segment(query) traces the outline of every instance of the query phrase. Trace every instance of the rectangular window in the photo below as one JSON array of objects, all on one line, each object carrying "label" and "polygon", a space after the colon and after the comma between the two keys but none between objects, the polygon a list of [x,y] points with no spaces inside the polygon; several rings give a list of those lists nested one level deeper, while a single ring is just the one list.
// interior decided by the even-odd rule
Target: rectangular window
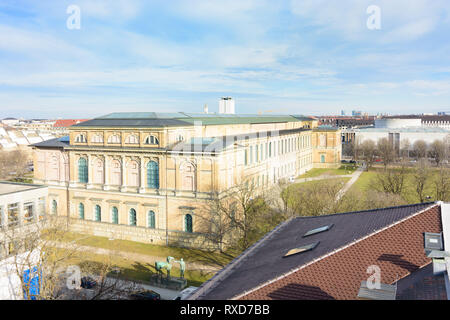
[{"label": "rectangular window", "polygon": [[255,147],[255,161],[256,163],[259,162],[259,147],[257,144]]},{"label": "rectangular window", "polygon": [[34,210],[34,205],[32,202],[28,202],[24,204],[24,209],[23,214],[24,224],[29,223],[33,221],[35,209]]},{"label": "rectangular window", "polygon": [[249,152],[250,154],[250,158],[249,163],[252,164],[253,162],[253,148],[254,147],[250,146],[250,151]]},{"label": "rectangular window", "polygon": [[17,226],[19,223],[19,203],[15,203],[13,204],[9,204],[8,207],[8,225],[11,227]]},{"label": "rectangular window", "polygon": [[248,151],[246,148],[245,152],[244,163],[246,167],[248,164]]}]

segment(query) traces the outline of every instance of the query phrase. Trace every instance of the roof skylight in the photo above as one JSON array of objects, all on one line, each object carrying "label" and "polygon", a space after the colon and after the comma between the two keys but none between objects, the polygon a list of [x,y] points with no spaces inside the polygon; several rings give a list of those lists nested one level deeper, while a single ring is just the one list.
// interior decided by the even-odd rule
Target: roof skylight
[{"label": "roof skylight", "polygon": [[284,256],[285,257],[291,256],[297,254],[312,250],[320,243],[319,241],[308,245],[303,246],[289,250]]},{"label": "roof skylight", "polygon": [[332,228],[332,226],[335,224],[331,224],[329,225],[324,226],[314,229],[313,229],[305,233],[303,236],[304,237],[310,236],[315,234],[327,231]]}]

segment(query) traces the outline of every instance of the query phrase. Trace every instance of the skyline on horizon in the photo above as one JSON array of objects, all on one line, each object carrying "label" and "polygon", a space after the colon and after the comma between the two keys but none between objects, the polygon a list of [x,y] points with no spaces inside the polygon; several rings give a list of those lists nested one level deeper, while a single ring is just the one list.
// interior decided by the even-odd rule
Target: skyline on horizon
[{"label": "skyline on horizon", "polygon": [[[286,0],[275,3],[268,0],[219,1],[175,0],[169,4],[161,0],[146,2],[142,0],[55,1],[8,0],[0,3],[0,118],[91,118],[114,112],[181,112],[202,113],[204,104],[208,104],[210,112],[218,112],[219,97],[230,96],[236,100],[236,113],[269,114],[339,115],[341,111],[359,110],[369,113],[409,114],[450,112],[450,45],[447,40],[450,29],[450,2],[443,0],[429,1],[347,0],[338,3],[327,0]],[[380,8],[380,29],[370,30],[367,25],[372,4]],[[79,28],[69,29],[75,11],[68,10],[74,5],[79,9]]]}]

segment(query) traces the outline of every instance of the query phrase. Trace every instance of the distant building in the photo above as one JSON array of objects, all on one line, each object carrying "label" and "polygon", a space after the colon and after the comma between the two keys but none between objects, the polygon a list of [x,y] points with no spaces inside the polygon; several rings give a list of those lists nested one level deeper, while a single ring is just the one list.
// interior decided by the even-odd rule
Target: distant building
[{"label": "distant building", "polygon": [[411,150],[415,141],[422,140],[429,144],[437,140],[446,141],[450,142],[450,116],[415,116],[390,116],[375,120],[375,126],[370,128],[348,128],[342,130],[342,141],[343,145],[353,141],[361,143],[367,140],[371,140],[375,142],[382,138],[387,138],[393,144],[394,148],[398,152],[403,146],[404,142],[408,141]]},{"label": "distant building", "polygon": [[235,101],[230,97],[224,97],[220,99],[219,104],[219,114],[235,114]]},{"label": "distant building", "polygon": [[[281,224],[232,261],[214,276],[188,297],[188,300],[355,300],[359,299],[408,300],[446,300],[450,298],[447,294],[450,290],[448,278],[449,268],[442,259],[429,256],[445,256],[443,249],[448,252],[450,245],[450,205],[438,202],[328,215],[313,217],[296,217]],[[430,253],[425,251],[424,233],[434,236],[436,248],[440,247],[440,239],[444,239],[442,248]],[[379,288],[368,288],[379,275]]]},{"label": "distant building", "polygon": [[8,117],[10,118],[6,118],[1,121],[4,124],[9,126],[13,126],[19,123],[20,121],[19,119]]},{"label": "distant building", "polygon": [[319,125],[331,126],[340,128],[341,129],[351,128],[358,127],[366,127],[373,126],[375,117],[371,116],[362,117],[360,116],[356,117],[350,116],[318,116]]}]

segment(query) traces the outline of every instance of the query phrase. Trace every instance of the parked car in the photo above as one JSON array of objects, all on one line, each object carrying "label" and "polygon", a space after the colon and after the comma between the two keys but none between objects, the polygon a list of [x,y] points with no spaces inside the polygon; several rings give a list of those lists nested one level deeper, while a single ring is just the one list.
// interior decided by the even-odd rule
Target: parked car
[{"label": "parked car", "polygon": [[197,287],[191,286],[187,288],[186,288],[179,293],[174,299],[175,300],[184,300],[199,288]]},{"label": "parked car", "polygon": [[90,289],[94,288],[97,284],[97,281],[92,278],[93,277],[86,276],[81,278],[81,287],[86,289]]},{"label": "parked car", "polygon": [[139,290],[141,291],[137,291],[131,294],[129,297],[132,300],[161,300],[160,294],[152,290]]},{"label": "parked car", "polygon": [[292,183],[296,182],[295,181],[295,177],[294,176],[290,176],[289,178],[289,182]]}]

